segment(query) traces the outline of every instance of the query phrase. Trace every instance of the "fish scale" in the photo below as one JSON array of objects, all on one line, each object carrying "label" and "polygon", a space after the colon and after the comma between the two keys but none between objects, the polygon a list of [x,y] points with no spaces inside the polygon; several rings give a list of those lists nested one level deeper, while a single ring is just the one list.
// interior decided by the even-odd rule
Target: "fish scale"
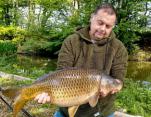
[{"label": "fish scale", "polygon": [[[16,117],[18,112],[22,109],[26,102],[34,99],[37,95],[43,93],[41,92],[46,92],[50,96],[51,104],[54,104],[63,107],[69,107],[69,116],[73,117],[78,107],[78,106],[83,104],[88,103],[93,107],[96,105],[99,98],[99,92],[100,90],[104,90],[104,92],[109,93],[113,88],[116,89],[121,89],[122,85],[121,83],[118,83],[111,77],[102,73],[98,70],[94,69],[85,69],[69,68],[71,69],[66,69],[57,71],[53,73],[48,74],[42,77],[34,83],[29,86],[25,87],[24,87],[20,90],[19,91],[18,95],[15,99],[13,106],[13,117]],[[74,108],[72,109],[70,109],[70,108]],[[71,112],[74,111],[75,111],[75,112]]]}]

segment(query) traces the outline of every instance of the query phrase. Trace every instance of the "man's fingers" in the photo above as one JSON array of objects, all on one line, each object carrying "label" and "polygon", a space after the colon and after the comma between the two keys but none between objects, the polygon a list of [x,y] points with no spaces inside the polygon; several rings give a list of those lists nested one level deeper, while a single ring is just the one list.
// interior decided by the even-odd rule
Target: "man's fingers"
[{"label": "man's fingers", "polygon": [[43,97],[43,99],[41,101],[42,105],[43,104],[47,102],[47,97]]},{"label": "man's fingers", "polygon": [[111,94],[117,93],[115,91],[111,91]]},{"label": "man's fingers", "polygon": [[42,94],[38,94],[34,99],[36,102],[38,100],[41,95]]},{"label": "man's fingers", "polygon": [[50,102],[50,96],[48,96],[46,101],[49,102]]},{"label": "man's fingers", "polygon": [[38,99],[38,103],[45,103],[50,101],[50,96],[49,98],[48,93],[43,93],[38,95],[37,95],[34,100],[37,101]]},{"label": "man's fingers", "polygon": [[119,92],[119,90],[117,89],[115,89],[111,91],[111,95],[112,94]]},{"label": "man's fingers", "polygon": [[42,103],[46,94],[44,93],[43,93],[39,96],[38,103]]},{"label": "man's fingers", "polygon": [[106,97],[107,95],[108,94],[102,91],[100,91],[100,96],[102,97]]},{"label": "man's fingers", "polygon": [[117,83],[121,83],[122,81],[118,79],[115,79]]}]

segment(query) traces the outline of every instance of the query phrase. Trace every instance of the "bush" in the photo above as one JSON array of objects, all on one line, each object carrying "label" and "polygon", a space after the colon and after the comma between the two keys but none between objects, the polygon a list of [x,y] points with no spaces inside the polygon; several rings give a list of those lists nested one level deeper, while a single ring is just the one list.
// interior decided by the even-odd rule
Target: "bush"
[{"label": "bush", "polygon": [[3,41],[10,40],[13,42],[11,43],[18,44],[19,45],[24,39],[26,32],[25,30],[18,27],[10,26],[6,27],[2,26],[0,26],[0,40],[5,40]]},{"label": "bush", "polygon": [[136,24],[134,24],[130,21],[121,20],[121,21],[115,29],[114,28],[117,38],[121,40],[127,48],[129,53],[132,54],[130,53],[136,52],[134,51],[138,48],[137,44],[134,43],[140,39],[140,38],[141,37],[136,34],[138,27]]},{"label": "bush", "polygon": [[32,31],[28,31],[26,36],[25,41],[22,45],[23,46],[19,47],[18,52],[26,53],[30,54],[34,54],[48,56],[53,56],[58,54],[58,50],[59,50],[64,39],[72,32],[73,32],[74,28],[73,28],[69,26],[60,25],[57,29],[57,27],[50,28],[48,32],[45,32],[40,30]]},{"label": "bush", "polygon": [[6,27],[2,26],[0,26],[0,51],[1,55],[8,55],[13,54],[17,52],[17,49],[21,44],[24,40],[26,32],[26,31],[20,28],[11,26]]},{"label": "bush", "polygon": [[16,53],[17,49],[16,44],[15,44],[10,41],[4,41],[0,40],[0,54],[3,55],[9,55],[15,53]]}]

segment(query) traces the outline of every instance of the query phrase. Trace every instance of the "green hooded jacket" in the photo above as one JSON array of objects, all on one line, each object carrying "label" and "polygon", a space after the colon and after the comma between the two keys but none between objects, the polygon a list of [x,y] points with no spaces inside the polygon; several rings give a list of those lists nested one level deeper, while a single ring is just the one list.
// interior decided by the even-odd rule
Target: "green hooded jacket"
[{"label": "green hooded jacket", "polygon": [[[124,79],[126,73],[127,63],[128,54],[126,49],[120,40],[116,39],[115,34],[112,32],[108,38],[104,39],[101,40],[96,43],[93,43],[90,38],[89,31],[89,27],[85,27],[78,30],[76,32],[65,39],[63,43],[60,51],[59,54],[57,66],[57,69],[61,69],[70,67],[85,68],[93,68],[101,70],[99,71],[104,71],[106,74],[110,75],[114,78],[122,80]],[[89,104],[85,104],[80,106],[77,111],[75,117],[95,117],[94,115],[99,112],[101,113],[98,117],[102,117],[100,116],[106,117],[114,111],[114,106],[115,94],[110,94],[104,98],[100,98],[99,102],[98,102],[97,106],[92,108]],[[68,117],[68,113],[67,108],[60,108],[60,111],[66,116],[64,117]]]}]

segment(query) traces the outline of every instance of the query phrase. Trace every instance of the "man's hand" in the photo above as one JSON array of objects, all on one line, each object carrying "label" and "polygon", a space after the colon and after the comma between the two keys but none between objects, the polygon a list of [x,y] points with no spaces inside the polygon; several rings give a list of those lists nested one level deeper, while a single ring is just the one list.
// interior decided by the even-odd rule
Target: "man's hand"
[{"label": "man's hand", "polygon": [[47,102],[50,102],[50,95],[49,97],[48,93],[43,92],[43,93],[37,95],[34,99],[36,101],[38,101],[38,103],[42,103],[43,104]]}]

